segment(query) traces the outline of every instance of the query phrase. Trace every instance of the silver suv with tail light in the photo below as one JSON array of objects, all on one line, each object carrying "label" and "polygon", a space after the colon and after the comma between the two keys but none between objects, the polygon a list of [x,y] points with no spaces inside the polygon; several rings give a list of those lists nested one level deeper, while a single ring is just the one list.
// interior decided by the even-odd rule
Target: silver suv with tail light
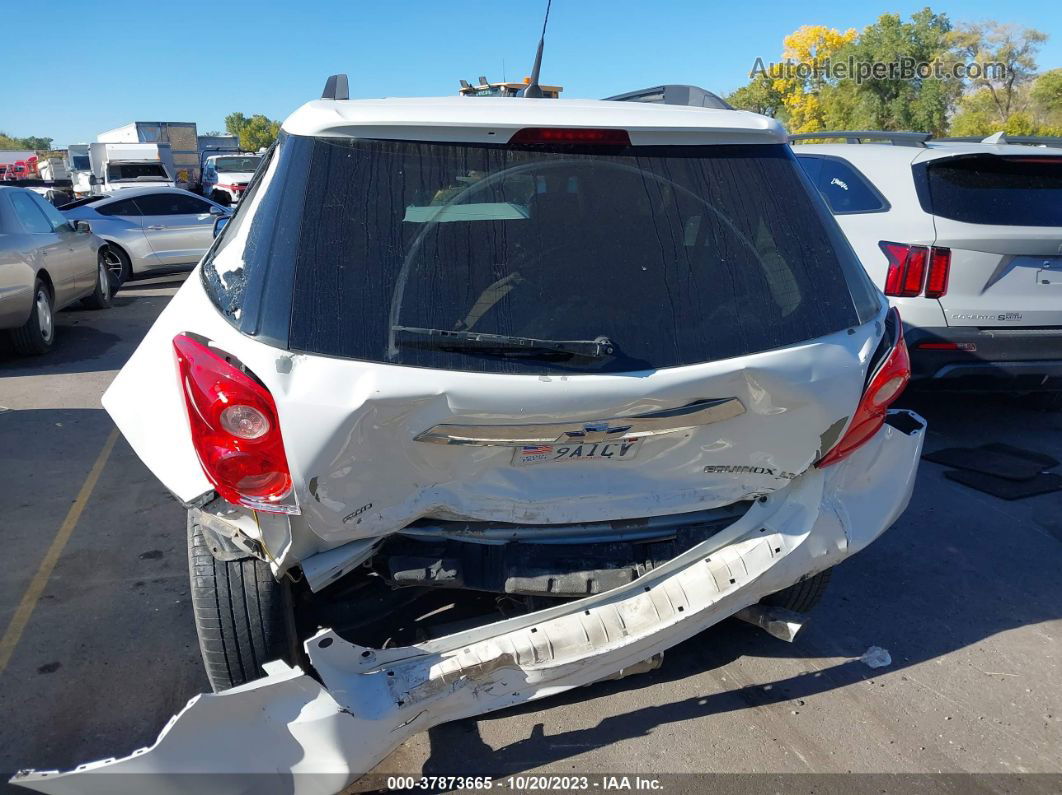
[{"label": "silver suv with tail light", "polygon": [[[234,217],[114,381],[102,401],[139,456],[186,507],[194,608],[207,672],[216,692],[192,699],[151,748],[61,774],[22,773],[19,783],[55,793],[97,773],[110,792],[136,787],[136,772],[170,776],[169,791],[195,790],[198,772],[223,772],[231,790],[255,788],[246,776],[289,771],[295,792],[337,792],[418,730],[562,692],[636,667],[734,613],[784,634],[816,600],[831,568],[873,542],[908,506],[926,423],[910,411],[889,410],[911,375],[900,322],[864,271],[821,199],[810,189],[777,122],[745,111],[623,102],[518,98],[348,100],[333,78],[326,95],[289,116]],[[469,605],[485,593],[489,611],[457,625],[406,630],[394,601],[425,594]],[[364,622],[393,615],[381,637]]]},{"label": "silver suv with tail light", "polygon": [[[915,380],[939,388],[984,389],[1036,393],[1036,400],[1046,407],[1062,407],[1062,139],[1008,139],[1001,133],[981,141],[933,139],[927,134],[860,131],[791,135],[798,159],[836,217],[872,279],[902,312]],[[839,143],[798,143],[806,140],[835,140]]]}]

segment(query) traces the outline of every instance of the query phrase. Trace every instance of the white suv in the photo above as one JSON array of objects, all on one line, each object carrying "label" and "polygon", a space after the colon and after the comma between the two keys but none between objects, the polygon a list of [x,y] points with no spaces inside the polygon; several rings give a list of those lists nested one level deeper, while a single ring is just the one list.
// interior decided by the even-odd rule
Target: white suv
[{"label": "white suv", "polygon": [[[926,425],[909,411],[887,411],[910,377],[900,321],[864,272],[831,216],[808,185],[777,122],[742,111],[623,102],[516,98],[347,100],[330,80],[330,97],[308,103],[288,118],[235,215],[107,391],[103,403],[140,457],[187,508],[193,603],[207,672],[217,692],[192,701],[151,749],[71,774],[148,771],[179,775],[167,788],[202,786],[189,772],[331,772],[333,779],[295,791],[337,791],[417,730],[580,686],[635,666],[739,610],[764,618],[762,601],[799,611],[814,604],[830,568],[865,547],[898,518],[910,496]],[[420,609],[408,623],[388,606],[418,590],[455,604],[444,588],[489,594],[490,614],[433,632],[450,609]],[[63,776],[19,778],[42,791],[65,786]],[[364,624],[383,615],[386,634],[377,638]],[[257,788],[227,776],[231,791]]]},{"label": "white suv", "polygon": [[[927,134],[860,131],[796,135],[791,140],[842,138],[846,143],[798,144],[794,149],[799,161],[835,215],[873,280],[901,311],[915,379],[938,387],[994,389],[1036,392],[1045,405],[1058,407],[1062,391],[1062,148],[1010,143],[1001,134],[979,142],[932,140]],[[1047,142],[1062,146],[1062,138]]]}]

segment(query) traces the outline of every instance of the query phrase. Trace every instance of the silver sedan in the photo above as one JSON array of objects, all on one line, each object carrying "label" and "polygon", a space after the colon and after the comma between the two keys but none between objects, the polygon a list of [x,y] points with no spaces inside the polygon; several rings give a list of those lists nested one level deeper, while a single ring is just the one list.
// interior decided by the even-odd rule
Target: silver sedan
[{"label": "silver sedan", "polygon": [[88,197],[61,207],[61,211],[69,220],[88,220],[94,233],[106,241],[107,245],[103,255],[114,285],[118,286],[134,276],[194,266],[212,243],[214,222],[219,217],[228,217],[233,210],[184,190],[169,188],[125,189],[112,195]]},{"label": "silver sedan", "polygon": [[101,255],[105,243],[90,232],[89,225],[64,218],[55,208],[36,193],[20,187],[0,186],[0,329],[8,330],[14,350],[21,354],[41,354],[52,348],[55,332],[54,313],[82,298],[90,308],[102,309],[111,305],[112,285]]}]

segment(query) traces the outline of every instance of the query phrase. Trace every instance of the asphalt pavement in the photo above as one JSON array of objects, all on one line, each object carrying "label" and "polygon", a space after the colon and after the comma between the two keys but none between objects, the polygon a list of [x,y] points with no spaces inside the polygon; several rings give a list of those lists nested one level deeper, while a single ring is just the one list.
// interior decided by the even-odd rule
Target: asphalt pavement
[{"label": "asphalt pavement", "polygon": [[[888,533],[837,569],[827,595],[793,645],[731,619],[668,652],[661,669],[490,715],[443,725],[411,739],[377,769],[383,773],[504,777],[524,773],[933,773],[1062,774],[1062,491],[1009,503],[944,479],[942,466],[923,462],[911,507]],[[201,666],[189,599],[183,510],[138,460],[99,405],[100,395],[184,277],[132,283],[105,312],[73,311],[58,314],[56,350],[41,359],[18,359],[0,346],[0,561],[0,772],[5,778],[20,767],[65,768],[97,758],[124,755],[151,742],[170,716],[208,685]],[[997,396],[913,394],[903,400],[929,420],[926,449],[1001,441],[1062,458],[1062,413],[1036,412],[1017,399]],[[859,659],[873,645],[889,651],[890,665],[873,669]],[[1006,779],[1014,792],[1026,778]]]}]

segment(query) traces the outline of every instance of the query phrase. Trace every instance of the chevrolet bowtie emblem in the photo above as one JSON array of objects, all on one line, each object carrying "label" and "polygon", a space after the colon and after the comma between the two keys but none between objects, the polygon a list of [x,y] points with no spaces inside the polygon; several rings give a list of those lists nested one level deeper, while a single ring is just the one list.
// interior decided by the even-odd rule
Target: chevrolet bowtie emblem
[{"label": "chevrolet bowtie emblem", "polygon": [[581,430],[565,431],[556,441],[575,441],[592,443],[613,440],[631,429],[632,425],[610,426],[606,423],[586,423]]}]

